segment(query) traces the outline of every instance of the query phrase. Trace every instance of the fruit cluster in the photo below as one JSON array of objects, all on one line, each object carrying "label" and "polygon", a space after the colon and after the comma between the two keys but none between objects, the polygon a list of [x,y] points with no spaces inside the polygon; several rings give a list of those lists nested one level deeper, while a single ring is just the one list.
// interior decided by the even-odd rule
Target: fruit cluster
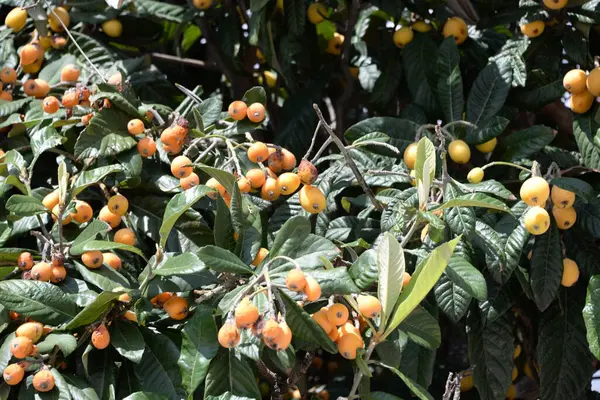
[{"label": "fruit cluster", "polygon": [[567,72],[563,78],[563,86],[571,95],[569,102],[569,106],[574,113],[582,114],[587,112],[592,106],[597,96],[600,96],[600,66],[591,70],[588,75],[583,69],[573,69]]},{"label": "fruit cluster", "polygon": [[[409,26],[403,26],[394,32],[393,37],[393,41],[396,46],[402,49],[414,39],[414,31],[425,33],[432,30],[432,26],[426,22],[421,20],[417,20]],[[450,17],[445,23],[442,29],[442,35],[446,38],[453,37],[457,45],[464,43],[468,37],[468,29],[464,20],[459,17]]]},{"label": "fruit cluster", "polygon": [[189,306],[188,301],[184,298],[170,292],[164,292],[157,295],[151,299],[151,304],[156,308],[161,308],[166,311],[170,318],[177,320],[182,320],[186,318],[189,312]]}]

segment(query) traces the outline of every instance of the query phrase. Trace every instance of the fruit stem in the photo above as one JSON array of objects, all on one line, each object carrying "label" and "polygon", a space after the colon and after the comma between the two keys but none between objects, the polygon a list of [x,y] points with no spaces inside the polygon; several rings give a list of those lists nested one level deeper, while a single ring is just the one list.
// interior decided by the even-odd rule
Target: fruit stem
[{"label": "fruit stem", "polygon": [[496,161],[488,164],[482,167],[482,171],[490,167],[499,165],[512,167],[515,168],[523,170],[523,171],[531,173],[531,170],[528,169],[519,165],[513,163],[501,161]]},{"label": "fruit stem", "polygon": [[311,143],[309,148],[303,157],[303,159],[308,159],[308,157],[312,151],[315,144],[317,135],[319,130],[321,126],[321,120],[319,120],[316,127],[312,137]]},{"label": "fruit stem", "polygon": [[[361,369],[358,369],[354,377],[353,385],[349,394],[346,398],[353,398],[363,377],[363,373]],[[366,363],[369,361],[375,348],[379,341],[373,336],[363,359]]]},{"label": "fruit stem", "polygon": [[242,177],[243,176],[242,172],[237,155],[230,140],[225,140],[230,153],[234,161],[235,166],[238,177]]}]

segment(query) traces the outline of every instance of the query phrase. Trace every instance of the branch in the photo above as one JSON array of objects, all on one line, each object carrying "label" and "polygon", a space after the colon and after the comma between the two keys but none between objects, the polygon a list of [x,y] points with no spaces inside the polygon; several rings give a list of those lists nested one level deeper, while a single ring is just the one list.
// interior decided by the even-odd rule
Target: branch
[{"label": "branch", "polygon": [[324,119],[322,112],[316,104],[312,104],[319,119],[332,140],[343,154],[347,164],[353,172],[363,190],[374,206],[379,211],[383,211],[384,207],[382,205],[376,198],[374,194],[367,184],[351,156],[344,145]]},{"label": "branch", "polygon": [[182,64],[214,71],[218,71],[217,65],[215,63],[189,58],[179,57],[161,53],[154,52],[150,54],[151,58],[155,59],[169,62]]}]

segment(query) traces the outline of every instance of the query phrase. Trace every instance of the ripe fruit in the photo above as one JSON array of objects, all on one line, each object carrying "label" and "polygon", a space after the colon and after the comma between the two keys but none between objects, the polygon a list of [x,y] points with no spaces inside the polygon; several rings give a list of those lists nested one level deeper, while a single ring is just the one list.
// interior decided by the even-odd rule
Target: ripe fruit
[{"label": "ripe fruit", "polygon": [[328,41],[328,45],[326,49],[326,52],[331,54],[334,55],[340,55],[342,50],[343,44],[345,39],[344,35],[338,34],[340,33],[335,32],[332,38]]},{"label": "ripe fruit", "polygon": [[8,364],[3,373],[3,377],[5,381],[8,385],[15,385],[19,384],[22,380],[24,376],[24,369],[22,365],[18,363]]},{"label": "ripe fruit", "polygon": [[411,279],[411,275],[407,272],[404,272],[403,277],[402,287],[404,288],[405,287],[409,284]]},{"label": "ripe fruit", "polygon": [[52,276],[52,268],[51,264],[45,262],[41,262],[34,265],[31,270],[31,277],[35,280],[43,281],[46,282],[50,280]]},{"label": "ripe fruit", "polygon": [[580,93],[586,90],[586,86],[587,76],[585,71],[580,69],[573,69],[567,72],[563,78],[563,85],[566,90],[572,94],[576,93]]},{"label": "ripe fruit", "polygon": [[473,373],[471,370],[466,370],[468,371],[465,371],[460,384],[460,391],[463,392],[467,392],[471,390],[474,386],[474,382]]},{"label": "ripe fruit", "polygon": [[555,185],[551,189],[551,199],[554,207],[559,208],[563,208],[572,207],[575,201],[575,193],[563,189]]},{"label": "ripe fruit", "polygon": [[164,309],[172,319],[181,320],[187,317],[189,310],[188,303],[186,299],[178,296],[174,296],[164,303],[163,307]]},{"label": "ripe fruit", "polygon": [[61,70],[61,81],[66,82],[74,82],[78,80],[80,76],[80,69],[76,66],[72,64],[69,64],[64,66]]},{"label": "ripe fruit", "polygon": [[240,334],[236,326],[232,322],[228,321],[221,327],[218,333],[218,340],[221,346],[225,348],[232,348],[238,345],[240,341]]},{"label": "ripe fruit", "polygon": [[34,90],[33,95],[37,98],[42,98],[46,96],[49,92],[50,91],[50,87],[47,81],[39,79],[35,79],[35,82],[36,86]]},{"label": "ripe fruit", "polygon": [[0,80],[4,83],[13,83],[16,81],[17,77],[16,71],[12,68],[8,67],[4,67],[0,72]]},{"label": "ripe fruit", "polygon": [[[58,204],[53,207],[52,211],[52,217],[55,222],[60,212],[60,207]],[[72,218],[72,215],[67,215],[63,213],[62,225],[65,225],[71,222]]]},{"label": "ripe fruit", "polygon": [[249,180],[244,176],[241,176],[237,181],[238,188],[241,193],[248,193],[251,191],[252,187]]},{"label": "ripe fruit", "polygon": [[105,21],[102,25],[102,29],[107,36],[115,38],[120,37],[122,33],[123,27],[120,21],[116,19],[112,19],[112,20]]},{"label": "ripe fruit", "polygon": [[481,167],[478,167],[474,168],[470,171],[469,172],[467,176],[468,181],[472,183],[480,183],[483,179],[484,175],[484,171]]},{"label": "ripe fruit", "polygon": [[524,24],[520,26],[521,32],[526,36],[530,38],[534,38],[540,36],[543,32],[545,28],[545,25],[543,21],[536,20],[538,21],[533,21],[529,23]]},{"label": "ripe fruit", "polygon": [[76,200],[75,203],[75,211],[72,215],[73,220],[81,224],[90,221],[93,215],[93,209],[88,203],[84,201]]},{"label": "ripe fruit", "polygon": [[255,266],[256,267],[261,264],[264,259],[266,258],[269,253],[269,251],[265,248],[260,248],[255,258],[252,262],[251,265]]},{"label": "ripe fruit", "polygon": [[28,356],[32,353],[33,349],[33,342],[30,338],[23,336],[17,336],[11,341],[10,348],[10,352],[15,358],[22,359]]},{"label": "ripe fruit", "polygon": [[419,32],[423,33],[428,32],[432,29],[430,25],[424,21],[415,21],[411,26],[413,30]]},{"label": "ripe fruit", "polygon": [[468,36],[468,31],[467,26],[465,22],[462,18],[458,17],[451,17],[445,22],[443,29],[443,35],[445,38],[453,36],[455,40],[457,45],[464,43]]},{"label": "ripe fruit", "polygon": [[546,7],[552,10],[556,10],[564,8],[567,4],[569,0],[544,0],[543,2],[545,7]]},{"label": "ripe fruit", "polygon": [[358,349],[363,347],[363,343],[362,339],[353,335],[343,335],[340,339],[339,337],[337,344],[339,353],[345,358],[352,360],[356,358],[356,354]]},{"label": "ripe fruit", "polygon": [[281,329],[281,334],[275,339],[266,344],[270,347],[275,350],[284,350],[288,348],[291,343],[292,337],[292,331],[284,320],[278,325]]},{"label": "ripe fruit", "polygon": [[15,333],[17,337],[26,337],[30,339],[35,344],[41,337],[43,333],[43,324],[36,322],[26,322],[17,328]]},{"label": "ripe fruit", "polygon": [[171,167],[171,171],[174,176],[180,179],[189,176],[193,171],[192,161],[188,157],[184,156],[179,156],[172,160]]},{"label": "ripe fruit", "polygon": [[245,102],[241,101],[234,101],[229,105],[228,110],[229,116],[233,119],[237,121],[245,119],[247,115],[247,108],[248,108]]},{"label": "ripe fruit", "polygon": [[520,189],[520,196],[523,201],[527,204],[531,206],[544,206],[550,194],[550,189],[548,184],[546,180],[541,177],[535,176],[524,181]]},{"label": "ripe fruit", "polygon": [[281,148],[281,150],[283,158],[283,170],[284,170],[288,171],[293,169],[296,165],[297,160],[296,159],[295,155],[286,149]]},{"label": "ripe fruit", "polygon": [[79,93],[75,90],[69,90],[64,93],[64,94],[62,98],[62,105],[67,108],[71,108],[79,104]]},{"label": "ripe fruit", "polygon": [[286,286],[289,290],[299,292],[303,290],[306,284],[306,278],[304,274],[301,269],[294,268],[294,269],[289,270],[285,280]]},{"label": "ripe fruit", "polygon": [[481,144],[475,145],[476,149],[482,153],[491,153],[495,148],[497,144],[497,138],[494,138],[490,140]]},{"label": "ripe fruit", "polygon": [[247,296],[236,306],[234,314],[237,327],[241,329],[245,328],[249,328],[256,323],[259,317],[259,310],[252,302]]},{"label": "ripe fruit", "polygon": [[54,388],[55,384],[55,380],[51,372],[46,369],[42,369],[34,375],[32,383],[36,391],[41,392],[49,392]]},{"label": "ripe fruit", "polygon": [[514,350],[513,355],[513,359],[517,359],[520,356],[522,349],[520,345],[517,345]]},{"label": "ripe fruit", "polygon": [[136,241],[135,234],[131,229],[125,228],[123,228],[115,232],[114,238],[114,242],[123,244],[131,246],[134,246]]},{"label": "ripe fruit", "polygon": [[318,176],[318,171],[314,165],[309,161],[303,159],[300,164],[298,168],[297,174],[301,181],[305,185],[311,185],[317,180]]},{"label": "ripe fruit", "polygon": [[328,317],[327,308],[322,307],[319,311],[318,311],[311,316],[314,321],[318,323],[325,332],[329,332],[333,329],[335,329],[335,326],[330,322]]},{"label": "ripe fruit", "polygon": [[145,129],[143,121],[139,119],[133,119],[128,122],[127,127],[129,133],[133,135],[137,135],[143,133]]},{"label": "ripe fruit", "polygon": [[262,142],[254,142],[248,149],[247,154],[250,161],[254,163],[262,162],[266,160],[269,156],[269,150],[267,145]]},{"label": "ripe fruit", "polygon": [[217,190],[219,194],[215,193],[209,193],[208,196],[214,200],[216,199],[218,194],[225,198],[225,197],[230,196],[229,195],[225,188],[219,181],[214,178],[210,178],[206,183],[206,186]]},{"label": "ripe fruit", "polygon": [[107,204],[109,211],[120,216],[124,216],[127,212],[129,203],[126,197],[120,194],[112,196],[109,200]]},{"label": "ripe fruit", "polygon": [[559,229],[565,230],[571,228],[574,224],[576,220],[577,214],[573,207],[560,208],[554,207],[552,209],[552,213]]},{"label": "ripe fruit", "polygon": [[405,163],[410,170],[414,170],[417,154],[418,143],[410,143],[412,144],[408,145],[404,152],[403,158]]},{"label": "ripe fruit", "polygon": [[193,3],[195,7],[201,10],[205,10],[211,7],[213,0],[193,0]]},{"label": "ripe fruit", "polygon": [[307,301],[317,301],[321,296],[322,290],[321,292],[321,287],[317,280],[310,276],[306,276],[306,283],[303,291]]},{"label": "ripe fruit", "polygon": [[0,100],[7,101],[12,101],[13,99],[13,97],[11,93],[10,92],[2,91],[0,93]]},{"label": "ripe fruit", "polygon": [[11,29],[15,32],[21,31],[24,27],[26,23],[27,17],[27,11],[20,7],[16,7],[11,10],[7,15],[5,19],[5,23],[6,27]]},{"label": "ripe fruit", "polygon": [[283,160],[284,162],[282,151],[279,149],[275,150],[277,151],[272,152],[269,156],[267,160],[269,169],[273,172],[277,174],[281,172],[283,169]]},{"label": "ripe fruit", "polygon": [[357,299],[359,310],[363,315],[369,318],[374,318],[378,316],[381,312],[382,308],[380,301],[376,297],[369,295],[359,295]]},{"label": "ripe fruit", "polygon": [[63,266],[64,266],[64,264],[65,258],[63,254],[59,253],[55,253],[52,255],[51,262],[52,267]]},{"label": "ripe fruit", "polygon": [[181,186],[183,190],[187,190],[199,185],[200,184],[200,180],[197,174],[192,172],[188,177],[182,178],[180,180],[180,186]]},{"label": "ripe fruit", "polygon": [[102,253],[98,250],[94,250],[83,253],[81,257],[82,261],[86,267],[93,269],[95,269],[100,268],[100,267],[103,263],[103,257]]},{"label": "ripe fruit", "polygon": [[55,32],[60,32],[64,31],[64,27],[60,22],[62,21],[63,24],[68,27],[70,24],[70,17],[67,10],[62,7],[56,7],[49,15],[48,22],[51,29]]},{"label": "ripe fruit", "polygon": [[566,257],[563,261],[563,272],[562,276],[561,285],[566,287],[570,287],[578,280],[579,276],[579,269],[576,262]]},{"label": "ripe fruit", "polygon": [[268,319],[264,324],[261,331],[264,341],[268,345],[278,339],[283,333],[282,329],[277,321],[273,319]]},{"label": "ripe fruit", "polygon": [[249,120],[255,123],[259,123],[263,121],[265,117],[265,110],[264,106],[260,103],[254,103],[247,107],[247,115]]},{"label": "ripe fruit", "polygon": [[51,40],[52,40],[51,44],[52,48],[57,49],[62,49],[66,46],[67,42],[67,39],[63,37],[56,35],[54,36],[53,36]]},{"label": "ripe fruit", "polygon": [[[586,81],[586,85],[587,89],[592,95],[596,96],[600,96],[600,67],[595,67],[597,68],[592,69],[587,77]],[[585,90],[585,86],[583,89],[577,92],[571,92],[574,93],[583,93]],[[584,71],[584,79],[586,78]],[[567,74],[564,78],[566,79]]]},{"label": "ripe fruit", "polygon": [[268,201],[274,201],[278,199],[280,195],[280,189],[276,179],[268,177],[265,181],[261,188],[261,198]]},{"label": "ripe fruit", "polygon": [[44,111],[45,112],[49,114],[53,114],[57,112],[58,111],[60,107],[60,103],[57,98],[53,96],[49,96],[44,99],[42,103],[42,107]]},{"label": "ripe fruit", "polygon": [[412,41],[414,37],[414,33],[411,27],[403,27],[395,31],[393,35],[393,39],[394,43],[397,47],[402,48],[408,44]]},{"label": "ripe fruit", "polygon": [[547,212],[543,207],[535,206],[528,210],[524,218],[524,223],[527,231],[533,235],[540,235],[546,232],[550,225],[550,218]]},{"label": "ripe fruit", "polygon": [[153,306],[161,308],[167,301],[173,297],[173,293],[169,292],[164,292],[157,295],[151,299],[151,303]]},{"label": "ripe fruit", "polygon": [[255,189],[261,188],[265,182],[266,178],[265,174],[262,169],[257,168],[249,170],[246,174],[246,179],[248,179],[252,188]]},{"label": "ripe fruit", "polygon": [[327,311],[327,316],[329,320],[333,325],[340,326],[347,322],[349,315],[348,309],[345,305],[338,303],[331,305]]},{"label": "ripe fruit", "polygon": [[103,257],[103,260],[106,265],[118,271],[122,268],[122,262],[121,260],[116,254],[108,252],[104,252],[106,253],[102,253]]},{"label": "ripe fruit", "polygon": [[469,147],[467,143],[461,140],[453,140],[448,147],[448,152],[450,157],[455,163],[460,164],[465,164],[469,162],[471,153]]},{"label": "ripe fruit", "polygon": [[291,195],[297,190],[300,185],[300,179],[297,174],[289,172],[281,174],[277,179],[277,182],[280,189],[281,194],[286,195]]},{"label": "ripe fruit", "polygon": [[34,261],[31,253],[29,252],[24,252],[19,255],[17,259],[17,263],[18,267],[22,270],[28,270],[32,269]]},{"label": "ripe fruit", "polygon": [[143,137],[137,144],[137,149],[139,154],[144,157],[150,157],[154,155],[156,151],[156,144],[154,140],[150,137]]},{"label": "ripe fruit", "polygon": [[35,44],[27,44],[21,49],[20,56],[20,65],[24,66],[32,64],[38,59],[40,49],[39,45]]},{"label": "ripe fruit", "polygon": [[134,311],[128,310],[124,313],[124,317],[128,320],[132,322],[138,323],[137,315],[133,312]]},{"label": "ripe fruit", "polygon": [[586,113],[592,106],[595,100],[595,98],[589,91],[585,91],[580,93],[574,94],[571,96],[569,105],[572,111],[572,112],[580,114]]},{"label": "ripe fruit", "polygon": [[319,213],[325,209],[326,205],[326,199],[324,195],[319,188],[309,185],[305,185],[299,192],[299,201],[305,211],[312,213]]},{"label": "ripe fruit", "polygon": [[112,212],[108,207],[109,206],[104,206],[100,211],[98,217],[98,219],[107,223],[114,229],[115,228],[121,223],[121,216]]},{"label": "ripe fruit", "polygon": [[94,330],[91,336],[91,341],[93,346],[97,349],[101,350],[107,348],[110,343],[110,334],[104,323],[102,323]]},{"label": "ripe fruit", "polygon": [[327,7],[320,3],[311,3],[307,10],[307,16],[310,22],[315,25],[321,22],[327,17],[328,13]]},{"label": "ripe fruit", "polygon": [[127,303],[131,301],[131,296],[127,293],[122,293],[118,298],[118,300],[122,302]]}]

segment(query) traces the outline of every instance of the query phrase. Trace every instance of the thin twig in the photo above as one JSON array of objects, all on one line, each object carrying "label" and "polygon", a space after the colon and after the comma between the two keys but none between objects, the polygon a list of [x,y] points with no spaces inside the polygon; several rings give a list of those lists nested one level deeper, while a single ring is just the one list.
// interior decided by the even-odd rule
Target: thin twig
[{"label": "thin twig", "polygon": [[237,155],[233,146],[229,140],[226,140],[226,143],[229,150],[231,154],[238,176],[243,176],[242,172]]},{"label": "thin twig", "polygon": [[213,63],[209,63],[204,61],[190,58],[180,57],[170,55],[166,54],[153,52],[149,55],[155,59],[176,63],[192,66],[209,70],[217,70],[217,66]]},{"label": "thin twig", "polygon": [[312,159],[311,162],[314,163],[321,155],[332,142],[333,141],[331,137],[328,137],[326,140],[319,149],[315,155]]},{"label": "thin twig", "polygon": [[308,157],[312,151],[316,141],[316,138],[318,134],[318,132],[321,126],[321,121],[319,120],[313,135],[310,146],[303,158],[304,159],[308,159]]}]

